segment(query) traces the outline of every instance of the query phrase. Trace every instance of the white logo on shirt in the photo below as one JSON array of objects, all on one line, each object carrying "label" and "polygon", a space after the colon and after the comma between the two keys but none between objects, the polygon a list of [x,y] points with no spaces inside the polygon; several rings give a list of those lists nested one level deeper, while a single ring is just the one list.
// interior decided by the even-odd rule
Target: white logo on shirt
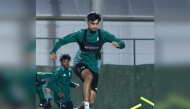
[{"label": "white logo on shirt", "polygon": [[99,39],[99,37],[97,37],[97,42]]},{"label": "white logo on shirt", "polygon": [[86,66],[82,66],[81,69],[84,69],[85,67]]},{"label": "white logo on shirt", "polygon": [[99,49],[99,47],[87,46],[85,46],[85,49]]},{"label": "white logo on shirt", "polygon": [[95,88],[95,90],[98,90],[98,88]]},{"label": "white logo on shirt", "polygon": [[71,73],[69,71],[69,76],[71,76]]},{"label": "white logo on shirt", "polygon": [[62,76],[67,76],[65,74]]},{"label": "white logo on shirt", "polygon": [[41,102],[40,106],[43,106]]},{"label": "white logo on shirt", "polygon": [[65,105],[62,106],[65,107]]}]

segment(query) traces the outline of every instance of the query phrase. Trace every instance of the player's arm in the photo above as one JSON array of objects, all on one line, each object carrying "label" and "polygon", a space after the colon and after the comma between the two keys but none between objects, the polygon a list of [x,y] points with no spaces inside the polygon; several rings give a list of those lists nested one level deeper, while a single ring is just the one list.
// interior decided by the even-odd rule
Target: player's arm
[{"label": "player's arm", "polygon": [[78,38],[76,37],[80,36],[81,32],[81,30],[79,31],[77,31],[73,33],[69,34],[68,35],[64,37],[59,39],[54,45],[50,52],[50,59],[55,60],[57,58],[56,53],[57,50],[63,45],[65,45],[69,43],[75,42],[79,41],[77,40]]},{"label": "player's arm", "polygon": [[48,83],[46,87],[47,88],[51,89],[53,92],[58,93],[63,91],[56,85],[56,81],[57,81],[59,77],[59,73],[58,72],[60,71],[55,70],[54,72],[49,79]]},{"label": "player's arm", "polygon": [[76,83],[71,80],[70,85],[70,87],[78,88],[80,85]]},{"label": "player's arm", "polygon": [[[37,76],[39,76],[39,77],[44,79],[47,78],[51,78],[49,77],[53,74],[50,72],[37,72]],[[45,88],[46,93],[50,93],[50,89],[49,88]]]},{"label": "player's arm", "polygon": [[[70,82],[70,87],[78,88],[80,85],[72,81],[72,78]],[[72,76],[72,70],[71,72],[71,78]]]},{"label": "player's arm", "polygon": [[49,77],[53,74],[50,72],[37,72],[37,75],[44,79],[47,78],[51,78]]},{"label": "player's arm", "polygon": [[101,31],[103,31],[103,35],[105,35],[105,41],[108,42],[112,43],[113,46],[117,48],[122,49],[125,47],[125,43],[121,40],[120,40],[112,34],[104,30]]}]

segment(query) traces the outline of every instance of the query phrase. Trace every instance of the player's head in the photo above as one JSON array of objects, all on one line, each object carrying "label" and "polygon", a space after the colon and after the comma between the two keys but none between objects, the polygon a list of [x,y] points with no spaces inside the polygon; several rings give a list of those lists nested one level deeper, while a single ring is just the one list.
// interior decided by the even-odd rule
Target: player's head
[{"label": "player's head", "polygon": [[88,28],[92,31],[96,31],[98,28],[99,22],[101,21],[101,17],[99,13],[95,12],[90,12],[87,16],[87,22]]},{"label": "player's head", "polygon": [[64,68],[68,68],[71,60],[71,56],[70,58],[69,54],[64,54],[60,56],[60,60],[58,60],[62,63],[61,64]]}]

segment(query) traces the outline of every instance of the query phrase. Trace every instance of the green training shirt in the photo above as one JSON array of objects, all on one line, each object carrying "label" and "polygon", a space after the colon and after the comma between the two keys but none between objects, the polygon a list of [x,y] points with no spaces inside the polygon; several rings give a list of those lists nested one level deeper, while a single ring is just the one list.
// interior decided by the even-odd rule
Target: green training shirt
[{"label": "green training shirt", "polygon": [[61,66],[57,68],[53,73],[48,82],[48,84],[47,88],[51,89],[54,93],[54,101],[57,103],[61,102],[60,101],[60,97],[59,99],[58,93],[61,92],[65,95],[65,97],[61,99],[62,103],[68,102],[71,101],[70,92],[70,87],[75,87],[76,85],[76,83],[72,82],[72,70],[69,68],[65,68],[62,66]]},{"label": "green training shirt", "polygon": [[[76,64],[76,62],[85,64],[86,65],[94,72],[99,72],[100,62],[100,56],[101,56],[100,52],[86,52],[79,50],[78,51],[74,59],[74,64]],[[62,38],[57,41],[50,52],[51,53],[56,53],[57,50],[63,45],[65,45],[69,43],[75,42],[79,44],[83,42],[82,41],[85,29],[80,29],[80,30],[73,33],[69,34]],[[125,43],[117,38],[112,34],[102,29],[100,29],[101,34],[103,42],[104,43],[108,42],[110,43],[114,41],[118,43],[119,45],[118,49],[123,49],[125,47]],[[89,41],[91,43],[96,43],[98,40],[98,31],[94,32],[92,32],[88,30],[87,33],[87,41]]]}]

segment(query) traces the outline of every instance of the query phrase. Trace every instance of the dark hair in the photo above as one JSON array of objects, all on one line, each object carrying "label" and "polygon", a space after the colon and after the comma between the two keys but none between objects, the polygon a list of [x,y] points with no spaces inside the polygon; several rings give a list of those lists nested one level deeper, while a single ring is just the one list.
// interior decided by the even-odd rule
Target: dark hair
[{"label": "dark hair", "polygon": [[60,60],[59,61],[65,60],[69,60],[70,62],[71,58],[69,54],[64,54],[60,56]]},{"label": "dark hair", "polygon": [[87,20],[91,21],[95,21],[97,18],[99,23],[101,21],[101,17],[99,13],[95,12],[90,12],[89,14],[88,12],[87,19]]}]

